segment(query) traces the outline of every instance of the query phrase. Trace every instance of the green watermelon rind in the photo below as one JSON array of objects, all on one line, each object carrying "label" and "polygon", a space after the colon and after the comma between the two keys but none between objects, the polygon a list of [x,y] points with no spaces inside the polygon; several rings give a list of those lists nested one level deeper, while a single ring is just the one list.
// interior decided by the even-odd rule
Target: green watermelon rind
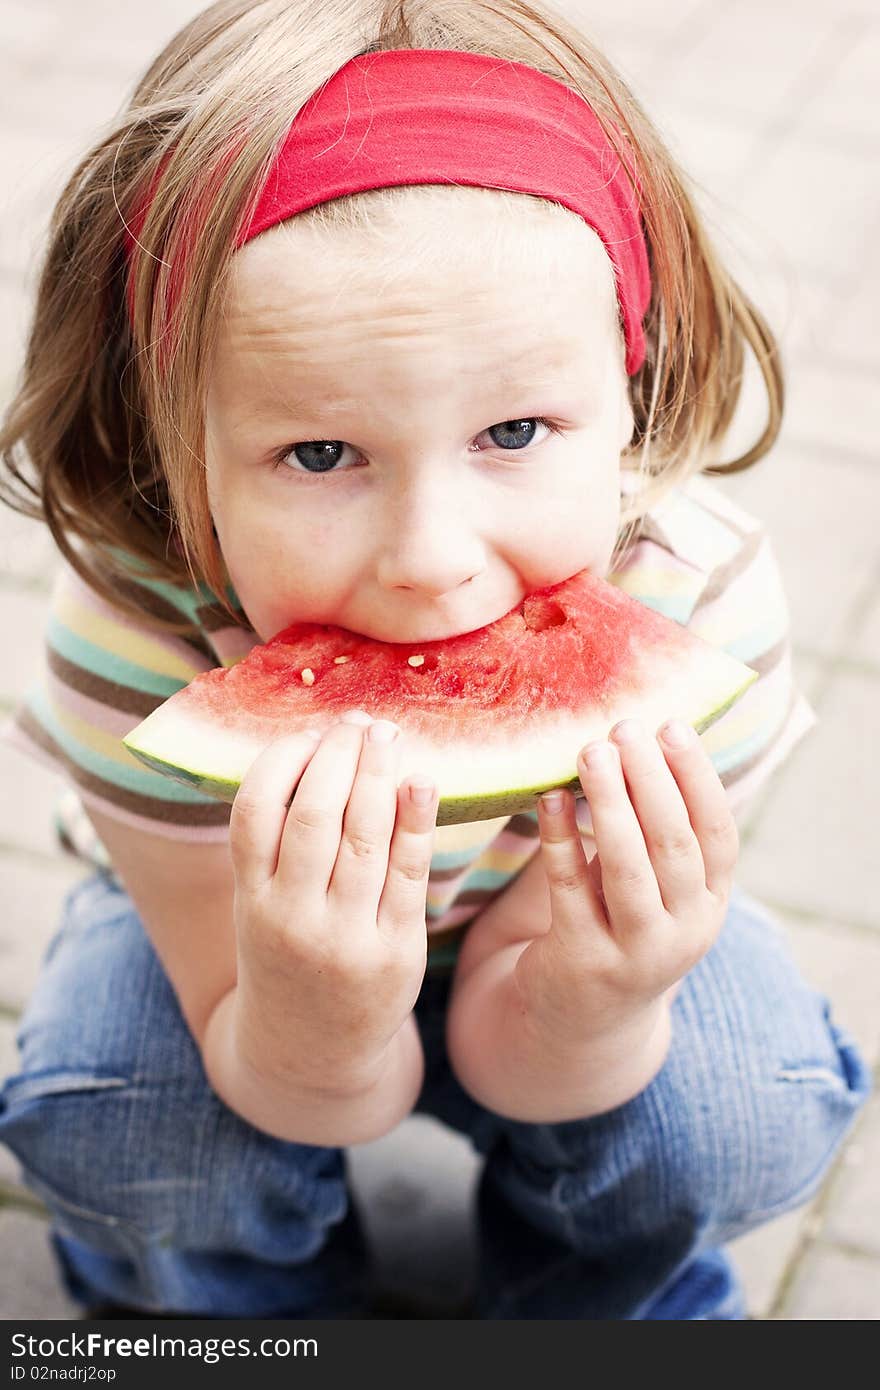
[{"label": "green watermelon rind", "polygon": [[[476,795],[440,797],[436,822],[438,826],[504,817],[534,811],[536,798],[546,791],[565,786],[577,795],[582,795],[582,788],[575,767],[568,781],[560,778],[523,787]],[[222,802],[233,803],[241,781],[219,777],[166,760],[138,744],[137,736],[144,725],[140,725],[121,741],[129,752],[148,768]],[[741,664],[741,669],[749,675],[734,687],[728,687],[728,693],[710,711],[690,721],[698,734],[705,732],[733,706],[758,678],[758,673]]]}]

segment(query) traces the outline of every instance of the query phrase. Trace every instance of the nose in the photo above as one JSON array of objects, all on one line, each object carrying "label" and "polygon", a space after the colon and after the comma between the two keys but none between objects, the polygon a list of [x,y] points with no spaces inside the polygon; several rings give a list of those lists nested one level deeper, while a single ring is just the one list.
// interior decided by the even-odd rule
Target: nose
[{"label": "nose", "polygon": [[432,597],[439,597],[456,589],[474,578],[486,568],[485,544],[480,534],[479,519],[472,508],[469,513],[461,501],[450,501],[448,479],[443,487],[412,489],[385,517],[378,566],[378,581],[384,589],[416,591]]}]

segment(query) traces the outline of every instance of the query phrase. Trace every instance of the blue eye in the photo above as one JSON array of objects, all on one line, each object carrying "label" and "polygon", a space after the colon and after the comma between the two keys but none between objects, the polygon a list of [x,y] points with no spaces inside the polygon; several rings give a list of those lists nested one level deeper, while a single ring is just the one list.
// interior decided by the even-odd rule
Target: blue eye
[{"label": "blue eye", "polygon": [[[287,446],[274,456],[274,465],[277,469],[285,465],[289,472],[318,475],[341,470],[337,467],[346,449],[351,447],[345,441],[333,440],[314,440]],[[495,424],[484,432],[495,446],[507,452],[520,451],[526,448],[534,441],[536,426],[542,426],[552,433],[559,433],[558,429],[542,417],[525,417]]]},{"label": "blue eye", "polygon": [[308,472],[325,473],[335,468],[345,447],[344,441],[321,440],[306,442],[292,446],[281,458],[287,459],[292,453]]},{"label": "blue eye", "polygon": [[498,447],[505,449],[519,450],[526,447],[531,443],[534,436],[534,426],[544,422],[534,417],[529,417],[517,420],[510,420],[490,427],[487,432]]}]

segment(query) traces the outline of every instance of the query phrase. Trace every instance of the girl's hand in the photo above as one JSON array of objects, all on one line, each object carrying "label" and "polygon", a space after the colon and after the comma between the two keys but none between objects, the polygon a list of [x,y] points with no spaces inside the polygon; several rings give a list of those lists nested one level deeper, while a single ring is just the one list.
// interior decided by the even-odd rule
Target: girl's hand
[{"label": "girl's hand", "polygon": [[579,779],[590,806],[597,852],[588,863],[576,823],[574,796],[565,790],[560,811],[552,813],[539,797],[541,852],[550,890],[551,924],[548,933],[533,940],[517,960],[516,977],[527,1011],[547,1037],[565,1048],[634,1025],[636,1034],[663,1010],[665,993],[695,965],[714,943],[725,916],[738,852],[738,834],[722,784],[696,733],[685,725],[681,744],[664,737],[661,743],[634,721],[625,721],[613,729],[609,741],[589,745],[578,758]]},{"label": "girl's hand", "polygon": [[418,806],[409,793],[413,777],[398,789],[399,738],[389,743],[375,737],[396,727],[354,710],[318,739],[301,734],[278,740],[260,754],[243,779],[233,805],[230,843],[235,882],[234,913],[238,947],[238,1044],[256,1070],[323,1091],[356,1090],[374,1080],[387,1046],[412,1012],[426,968],[426,896],[437,808],[437,790],[431,785],[427,804]]}]

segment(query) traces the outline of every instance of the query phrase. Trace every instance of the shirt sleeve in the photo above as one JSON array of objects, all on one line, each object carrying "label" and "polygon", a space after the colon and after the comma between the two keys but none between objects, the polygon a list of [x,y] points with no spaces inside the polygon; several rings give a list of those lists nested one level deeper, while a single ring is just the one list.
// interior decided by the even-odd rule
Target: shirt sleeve
[{"label": "shirt sleeve", "polygon": [[753,805],[756,795],[818,720],[807,699],[797,687],[793,671],[789,609],[776,556],[769,535],[762,529],[749,533],[736,557],[712,573],[688,624],[690,631],[745,663],[758,673],[758,678],[741,699],[701,736],[725,789],[734,813],[739,817]]},{"label": "shirt sleeve", "polygon": [[[63,847],[101,864],[107,861],[99,843],[84,847],[90,828],[81,811],[82,804],[146,832],[184,840],[207,842],[227,840],[231,807],[143,766],[123,745],[122,738],[163,701],[190,682],[200,672],[221,664],[203,635],[194,629],[191,641],[169,635],[109,604],[65,564],[57,575],[48,607],[42,671],[3,730],[4,740],[63,775],[65,787],[56,809],[56,829]],[[161,601],[144,589],[144,602],[157,612]]]}]

